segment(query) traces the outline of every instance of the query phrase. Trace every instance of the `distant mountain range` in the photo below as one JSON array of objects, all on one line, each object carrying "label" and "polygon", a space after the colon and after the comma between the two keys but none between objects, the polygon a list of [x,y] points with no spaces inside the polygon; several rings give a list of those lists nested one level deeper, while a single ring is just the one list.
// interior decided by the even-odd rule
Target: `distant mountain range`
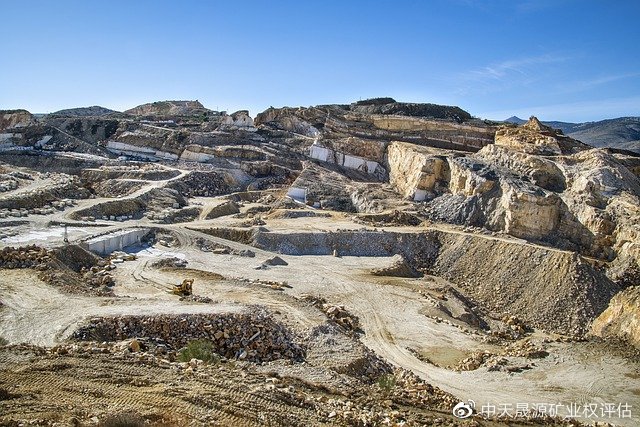
[{"label": "distant mountain range", "polygon": [[[640,153],[640,117],[622,117],[620,118],[610,119],[594,122],[576,123],[553,121],[549,121],[541,122],[544,124],[560,130],[566,135],[595,147],[606,147],[629,150]],[[514,116],[505,120],[505,122],[521,125],[527,121]]]}]

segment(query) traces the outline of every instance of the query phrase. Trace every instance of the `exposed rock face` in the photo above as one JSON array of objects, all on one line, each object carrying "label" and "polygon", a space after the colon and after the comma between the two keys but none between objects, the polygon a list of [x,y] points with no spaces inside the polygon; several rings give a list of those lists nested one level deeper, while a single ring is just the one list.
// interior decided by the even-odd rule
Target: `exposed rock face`
[{"label": "exposed rock face", "polygon": [[349,105],[333,105],[304,108],[269,109],[257,116],[255,121],[256,125],[266,128],[279,129],[314,138],[320,137],[320,142],[327,139],[333,140],[353,137],[381,141],[405,141],[427,146],[470,151],[476,151],[484,146],[493,142],[495,128],[478,121],[471,120],[470,115],[456,107],[438,106],[431,104],[410,104],[394,102],[380,105],[376,103],[364,105],[353,104]]},{"label": "exposed rock face", "polygon": [[566,186],[564,174],[558,165],[554,162],[541,157],[519,152],[497,145],[488,145],[477,153],[477,157],[487,162],[512,171],[519,175],[527,177],[535,185],[548,190],[556,192],[563,192]]},{"label": "exposed rock face", "polygon": [[486,164],[468,157],[449,157],[447,160],[449,164],[450,172],[449,190],[453,194],[461,194],[467,196],[481,195],[490,191],[495,188],[498,178],[494,170]]},{"label": "exposed rock face", "polygon": [[623,290],[612,298],[607,309],[593,322],[591,329],[591,333],[604,338],[611,337],[626,340],[636,347],[640,349],[640,285]]},{"label": "exposed rock face", "polygon": [[567,154],[591,148],[586,145],[565,136],[548,126],[542,124],[537,118],[532,116],[526,124],[516,128],[509,126],[500,128],[496,133],[495,144],[510,148],[530,154],[547,155],[554,155]]},{"label": "exposed rock face", "polygon": [[392,186],[404,197],[419,201],[424,200],[428,193],[433,193],[447,187],[450,180],[450,168],[445,156],[435,150],[401,142],[394,142],[388,146],[387,155],[389,179]]},{"label": "exposed rock face", "polygon": [[229,130],[241,129],[253,131],[257,130],[254,126],[254,121],[249,115],[249,110],[240,110],[230,115],[223,116],[223,124],[222,129]]},{"label": "exposed rock face", "polygon": [[631,156],[615,155],[602,150],[591,149],[578,142],[562,135],[533,118],[520,128],[504,128],[496,134],[496,144],[487,146],[474,154],[418,146],[414,144],[395,142],[387,147],[387,165],[390,183],[401,196],[418,201],[426,200],[426,211],[432,219],[453,223],[481,226],[493,231],[502,231],[517,237],[545,242],[607,260],[622,256],[630,269],[638,260],[638,246],[640,215],[640,180],[626,165],[633,167],[638,163]]},{"label": "exposed rock face", "polygon": [[144,104],[125,111],[125,113],[138,116],[185,116],[201,114],[212,111],[205,108],[198,100],[194,101],[162,101]]},{"label": "exposed rock face", "polygon": [[34,120],[33,116],[28,111],[24,110],[0,110],[0,131],[2,131],[13,128],[18,127],[23,127],[31,124]]},{"label": "exposed rock face", "polygon": [[509,180],[503,182],[503,195],[501,199],[501,206],[504,210],[504,231],[516,237],[538,240],[549,237],[556,229],[559,221],[560,209],[560,199],[553,193],[531,185],[523,184],[517,181]]}]

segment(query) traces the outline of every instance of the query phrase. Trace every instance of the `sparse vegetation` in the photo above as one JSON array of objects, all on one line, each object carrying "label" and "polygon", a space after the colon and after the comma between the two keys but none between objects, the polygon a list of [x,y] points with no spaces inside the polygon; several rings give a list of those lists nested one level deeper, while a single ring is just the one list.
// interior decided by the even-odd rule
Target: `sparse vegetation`
[{"label": "sparse vegetation", "polygon": [[0,346],[4,346],[8,344],[8,342],[5,338],[1,337],[0,338]]},{"label": "sparse vegetation", "polygon": [[106,417],[100,425],[100,427],[140,427],[145,425],[145,419],[136,413],[124,412],[122,413],[115,414]]},{"label": "sparse vegetation", "polygon": [[220,357],[214,351],[213,344],[208,340],[200,339],[191,341],[188,344],[179,354],[179,360],[183,362],[187,362],[195,358],[203,361],[207,363],[217,363],[220,361]]},{"label": "sparse vegetation", "polygon": [[392,374],[382,374],[378,379],[377,383],[378,385],[382,390],[385,394],[390,393],[393,388],[395,387],[396,383],[396,379],[394,375]]}]

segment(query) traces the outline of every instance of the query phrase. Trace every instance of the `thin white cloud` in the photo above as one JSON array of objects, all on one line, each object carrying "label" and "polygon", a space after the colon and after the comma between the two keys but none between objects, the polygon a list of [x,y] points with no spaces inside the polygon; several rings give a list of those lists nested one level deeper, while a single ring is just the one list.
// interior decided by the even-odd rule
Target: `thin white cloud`
[{"label": "thin white cloud", "polygon": [[514,74],[519,75],[528,75],[531,69],[536,66],[544,64],[557,63],[566,61],[568,58],[564,56],[545,54],[546,55],[532,56],[512,59],[493,64],[461,74],[460,77],[467,80],[501,80]]},{"label": "thin white cloud", "polygon": [[544,54],[510,59],[460,73],[453,76],[452,84],[456,95],[464,96],[474,94],[484,95],[518,86],[528,86],[539,80],[541,75],[548,74],[538,72],[541,66],[566,62],[570,57],[553,54]]}]

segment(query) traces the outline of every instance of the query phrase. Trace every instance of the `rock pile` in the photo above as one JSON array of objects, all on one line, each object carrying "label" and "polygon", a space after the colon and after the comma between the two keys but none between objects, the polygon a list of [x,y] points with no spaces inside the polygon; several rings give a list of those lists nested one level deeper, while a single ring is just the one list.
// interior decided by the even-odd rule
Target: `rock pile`
[{"label": "rock pile", "polygon": [[0,268],[12,269],[21,268],[27,268],[46,269],[48,264],[51,259],[49,251],[35,245],[28,246],[15,248],[13,247],[6,247],[0,250]]},{"label": "rock pile", "polygon": [[77,259],[84,256],[85,251],[74,245],[70,245],[55,249],[51,251],[35,245],[21,247],[6,247],[0,250],[0,268],[11,269],[35,269],[40,271],[38,277],[48,284],[58,287],[66,292],[75,293],[89,293],[99,295],[112,295],[111,287],[115,285],[114,279],[109,273],[115,266],[104,261],[96,265],[98,258]]},{"label": "rock pile", "polygon": [[360,215],[355,218],[357,222],[364,223],[373,226],[419,226],[424,221],[419,217],[410,213],[402,211],[396,209],[389,213],[370,214]]},{"label": "rock pile", "polygon": [[214,171],[194,171],[183,177],[171,182],[167,187],[172,188],[178,191],[185,197],[210,197],[218,195],[227,194],[232,190],[222,174]]},{"label": "rock pile", "polygon": [[279,359],[288,359],[296,361],[305,360],[305,349],[297,343],[292,333],[263,310],[255,309],[244,313],[223,313],[196,315],[125,316],[119,317],[103,317],[91,319],[88,324],[75,331],[71,337],[76,340],[116,341],[137,337],[147,337],[164,341],[169,347],[178,348],[186,346],[191,340],[204,339],[210,340],[216,353],[228,359],[246,360],[259,363]]},{"label": "rock pile", "polygon": [[4,175],[0,177],[0,192],[5,192],[13,190],[18,188],[19,184],[18,181],[11,177],[9,177],[5,175]]},{"label": "rock pile", "polygon": [[211,252],[218,255],[226,254],[230,254],[238,256],[249,257],[255,257],[255,252],[248,249],[239,250],[231,248],[231,247],[200,238],[196,238],[195,242],[202,252]]},{"label": "rock pile", "polygon": [[473,352],[470,356],[464,359],[452,368],[457,371],[469,371],[478,369],[484,366],[489,371],[503,371],[513,373],[532,368],[532,364],[526,363],[527,360],[545,358],[550,354],[541,347],[528,340],[522,340],[508,346],[508,347],[496,354],[486,351]]},{"label": "rock pile", "polygon": [[358,316],[352,314],[342,305],[327,303],[325,299],[323,298],[305,294],[301,296],[301,300],[305,301],[318,308],[329,317],[328,318],[343,328],[347,331],[359,333],[364,333],[361,328]]}]

